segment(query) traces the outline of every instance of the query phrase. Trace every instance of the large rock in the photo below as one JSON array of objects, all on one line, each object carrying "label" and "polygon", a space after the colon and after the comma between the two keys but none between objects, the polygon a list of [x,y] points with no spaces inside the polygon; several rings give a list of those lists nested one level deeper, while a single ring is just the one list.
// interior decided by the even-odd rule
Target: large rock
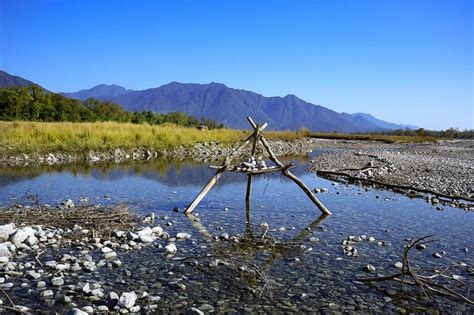
[{"label": "large rock", "polygon": [[13,223],[9,223],[11,224],[0,225],[0,242],[3,242],[8,241],[10,236],[16,232],[16,230]]},{"label": "large rock", "polygon": [[10,236],[10,241],[16,246],[17,246],[23,243],[27,238],[31,236],[34,237],[36,231],[30,227],[24,227],[19,229],[14,233],[14,234]]},{"label": "large rock", "polygon": [[120,306],[129,309],[133,307],[134,306],[137,299],[137,297],[136,293],[132,291],[133,292],[126,292],[122,293],[119,299],[118,304]]}]

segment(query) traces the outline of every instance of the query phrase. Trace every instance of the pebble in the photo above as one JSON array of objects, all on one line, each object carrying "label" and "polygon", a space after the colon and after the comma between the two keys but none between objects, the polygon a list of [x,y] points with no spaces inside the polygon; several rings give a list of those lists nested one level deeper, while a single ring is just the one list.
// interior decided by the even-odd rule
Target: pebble
[{"label": "pebble", "polygon": [[372,272],[376,270],[376,268],[370,264],[369,264],[365,266],[364,269],[366,272]]},{"label": "pebble", "polygon": [[435,252],[431,255],[435,258],[439,258],[438,259],[442,258],[442,255],[440,253],[436,252]]},{"label": "pebble", "polygon": [[403,267],[403,263],[401,262],[396,262],[394,265],[394,267],[398,269],[402,269]]}]

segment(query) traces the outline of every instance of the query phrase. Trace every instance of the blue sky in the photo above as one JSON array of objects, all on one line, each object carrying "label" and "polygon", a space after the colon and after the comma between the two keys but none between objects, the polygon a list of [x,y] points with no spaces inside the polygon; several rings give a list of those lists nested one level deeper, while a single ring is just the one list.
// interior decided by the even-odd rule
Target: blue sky
[{"label": "blue sky", "polygon": [[450,0],[298,1],[190,1],[170,1],[0,0],[0,68],[8,72],[34,81],[53,91],[76,91],[102,83],[117,84],[134,89],[156,87],[171,81],[200,83],[219,82],[235,88],[250,90],[268,96],[294,94],[307,101],[328,107],[339,112],[366,112],[388,121],[416,124],[429,129],[444,129],[449,127],[474,128],[473,97],[473,1]]}]

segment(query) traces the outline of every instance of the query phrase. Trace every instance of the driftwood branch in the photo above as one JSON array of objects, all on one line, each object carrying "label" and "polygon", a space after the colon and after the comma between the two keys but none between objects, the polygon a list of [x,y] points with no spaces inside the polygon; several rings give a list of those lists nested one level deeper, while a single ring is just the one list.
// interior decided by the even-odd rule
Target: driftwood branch
[{"label": "driftwood branch", "polygon": [[[400,282],[400,292],[403,294],[409,294],[406,290],[407,286],[418,287],[426,297],[436,302],[433,296],[434,294],[446,296],[453,299],[459,299],[470,304],[474,304],[474,301],[469,298],[468,293],[464,294],[461,293],[452,288],[453,286],[452,279],[462,286],[467,286],[464,282],[458,280],[453,277],[444,275],[444,274],[449,268],[449,267],[438,273],[428,276],[420,275],[413,267],[409,259],[410,250],[419,245],[430,243],[436,241],[431,234],[430,236],[425,236],[417,239],[413,239],[406,244],[402,256],[402,268],[401,272],[394,274],[380,277],[359,279],[360,281],[370,283],[391,280]],[[446,283],[440,283],[433,280],[437,278],[450,279],[444,282]]]},{"label": "driftwood branch", "polygon": [[371,179],[367,179],[354,176],[344,172],[344,170],[333,171],[325,170],[318,170],[316,174],[324,177],[329,176],[343,177],[348,179],[351,181],[359,181],[364,183],[369,184],[377,185],[389,188],[399,189],[408,191],[409,190],[415,191],[421,193],[425,193],[435,195],[437,196],[455,200],[463,200],[471,202],[474,202],[474,198],[465,197],[456,195],[450,195],[430,190],[418,188],[411,186],[395,184],[392,184]]}]

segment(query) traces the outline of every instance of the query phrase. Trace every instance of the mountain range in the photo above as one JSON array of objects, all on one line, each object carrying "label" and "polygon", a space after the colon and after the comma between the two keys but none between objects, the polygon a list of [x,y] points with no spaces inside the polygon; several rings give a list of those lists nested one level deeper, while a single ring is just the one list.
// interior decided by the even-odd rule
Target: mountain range
[{"label": "mountain range", "polygon": [[[359,113],[355,114],[339,113],[320,105],[311,104],[293,95],[288,95],[284,97],[267,97],[250,91],[231,88],[219,83],[200,84],[172,82],[159,87],[142,90],[130,90],[120,86],[100,84],[92,88],[70,93],[61,93],[67,97],[82,100],[89,98],[111,101],[121,105],[128,111],[149,111],[159,113],[166,113],[177,111],[199,118],[204,117],[215,120],[231,128],[248,129],[249,127],[246,117],[251,115],[256,122],[268,122],[269,129],[280,130],[297,130],[301,128],[307,128],[314,131],[362,132],[392,129],[419,128],[415,126],[396,124],[377,119],[369,114]],[[7,87],[16,85],[25,86],[33,83],[18,77],[12,76],[0,70],[0,87]]]}]

